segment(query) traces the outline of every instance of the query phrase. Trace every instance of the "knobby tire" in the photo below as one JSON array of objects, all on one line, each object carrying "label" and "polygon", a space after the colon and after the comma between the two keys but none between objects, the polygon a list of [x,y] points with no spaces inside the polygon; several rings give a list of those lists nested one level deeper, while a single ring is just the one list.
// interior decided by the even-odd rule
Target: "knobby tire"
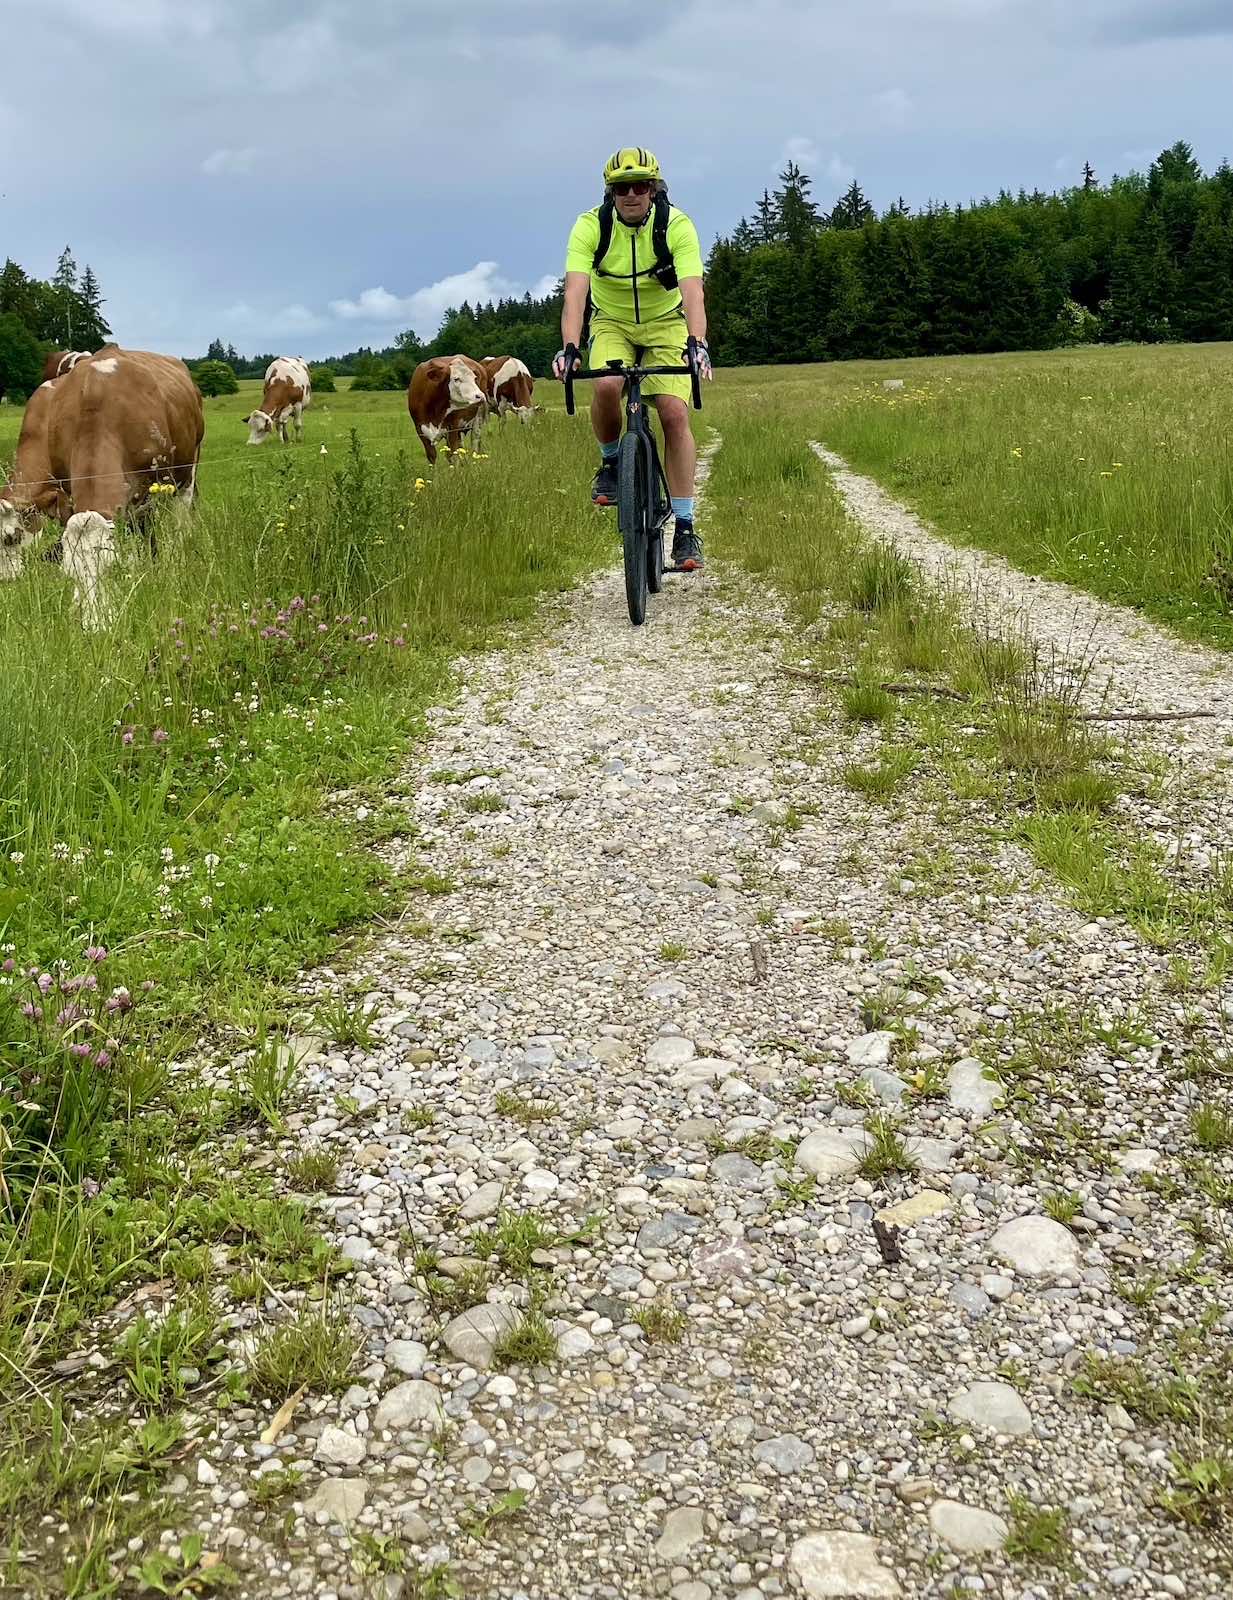
[{"label": "knobby tire", "polygon": [[618,458],[618,521],[622,536],[627,604],[632,625],[641,625],[645,620],[648,585],[648,543],[650,503],[647,467],[647,452],[642,438],[636,433],[627,431],[622,438]]}]

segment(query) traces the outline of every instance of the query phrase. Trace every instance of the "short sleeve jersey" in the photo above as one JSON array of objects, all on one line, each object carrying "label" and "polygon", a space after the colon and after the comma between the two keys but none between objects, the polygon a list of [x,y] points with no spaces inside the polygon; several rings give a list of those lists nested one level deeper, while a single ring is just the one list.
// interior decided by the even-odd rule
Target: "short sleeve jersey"
[{"label": "short sleeve jersey", "polygon": [[[656,264],[653,240],[654,209],[638,228],[631,228],[614,215],[609,249],[599,265],[602,271],[593,271],[593,258],[600,239],[599,207],[580,214],[570,232],[565,271],[590,274],[592,303],[600,314],[627,323],[646,322],[675,311],[681,304],[680,290],[663,288],[649,272]],[[679,279],[704,276],[698,232],[689,216],[675,207],[670,207],[667,241]]]}]

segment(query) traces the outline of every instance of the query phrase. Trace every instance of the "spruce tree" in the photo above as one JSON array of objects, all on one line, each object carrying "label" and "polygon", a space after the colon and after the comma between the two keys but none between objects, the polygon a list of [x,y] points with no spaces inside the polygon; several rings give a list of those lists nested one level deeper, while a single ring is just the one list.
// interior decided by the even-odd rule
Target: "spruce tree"
[{"label": "spruce tree", "polygon": [[771,244],[779,238],[779,220],[776,206],[769,192],[764,188],[761,198],[757,204],[753,230],[759,244]]},{"label": "spruce tree", "polygon": [[68,348],[73,348],[74,334],[74,312],[80,322],[80,313],[77,301],[77,265],[67,244],[60,255],[52,282],[58,304],[57,327],[55,337],[61,338]]},{"label": "spruce tree", "polygon": [[1181,273],[1181,330],[1186,338],[1197,340],[1233,340],[1233,225],[1223,218],[1216,204],[1208,204],[1200,218]]},{"label": "spruce tree", "polygon": [[816,204],[810,197],[811,180],[795,162],[789,161],[784,171],[779,174],[780,188],[773,199],[777,210],[779,236],[791,247],[799,250],[819,230],[820,220]]},{"label": "spruce tree", "polygon": [[78,340],[82,348],[96,349],[106,341],[111,331],[101,309],[105,303],[98,280],[88,263],[83,273],[77,297],[79,306]]},{"label": "spruce tree", "polygon": [[860,228],[874,216],[873,208],[867,200],[858,182],[854,178],[852,183],[831,212],[829,221],[831,228],[852,230]]}]

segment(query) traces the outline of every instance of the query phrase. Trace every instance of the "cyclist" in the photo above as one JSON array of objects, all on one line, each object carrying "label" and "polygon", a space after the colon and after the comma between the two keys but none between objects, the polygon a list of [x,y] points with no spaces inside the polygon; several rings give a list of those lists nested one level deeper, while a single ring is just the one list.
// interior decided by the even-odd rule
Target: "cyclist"
[{"label": "cyclist", "polygon": [[[578,216],[569,236],[561,329],[564,347],[553,361],[554,377],[564,378],[570,351],[575,367],[588,310],[590,314],[589,364],[593,369],[615,359],[631,365],[639,349],[647,365],[673,365],[683,361],[687,338],[693,336],[700,375],[713,377],[708,347],[701,250],[695,225],[687,215],[670,204],[658,160],[645,148],[625,147],[611,156],[603,168],[605,203]],[[675,567],[689,572],[703,566],[702,544],[694,528],[694,488],[696,448],[689,421],[690,379],[685,375],[650,377],[642,386],[657,408],[665,442],[665,469],[675,521],[672,558]],[[598,379],[592,388],[591,421],[602,455],[592,488],[592,502],[603,507],[616,504],[622,379]]]}]

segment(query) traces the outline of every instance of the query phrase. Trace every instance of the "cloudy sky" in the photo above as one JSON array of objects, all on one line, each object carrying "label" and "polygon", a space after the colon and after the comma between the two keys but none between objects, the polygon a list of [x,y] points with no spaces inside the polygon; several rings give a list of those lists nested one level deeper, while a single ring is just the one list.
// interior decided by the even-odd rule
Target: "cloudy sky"
[{"label": "cloudy sky", "polygon": [[406,325],[431,335],[446,305],[536,287],[558,275],[572,218],[599,198],[599,168],[616,145],[650,145],[707,244],[745,213],[790,155],[814,175],[817,197],[828,205],[855,173],[874,204],[968,199],[999,188],[1072,183],[1089,158],[1102,178],[1141,165],[1178,137],[1189,139],[1206,169],[1233,152],[1227,109],[1233,72],[1233,4],[1226,0],[675,0],[668,6],[629,0],[471,0],[456,6],[410,0],[45,0],[5,7],[5,71],[0,76],[0,251],[45,277],[65,242],[100,275],[116,337],[131,346],[197,355],[215,334],[241,348],[320,355],[387,341]]}]

